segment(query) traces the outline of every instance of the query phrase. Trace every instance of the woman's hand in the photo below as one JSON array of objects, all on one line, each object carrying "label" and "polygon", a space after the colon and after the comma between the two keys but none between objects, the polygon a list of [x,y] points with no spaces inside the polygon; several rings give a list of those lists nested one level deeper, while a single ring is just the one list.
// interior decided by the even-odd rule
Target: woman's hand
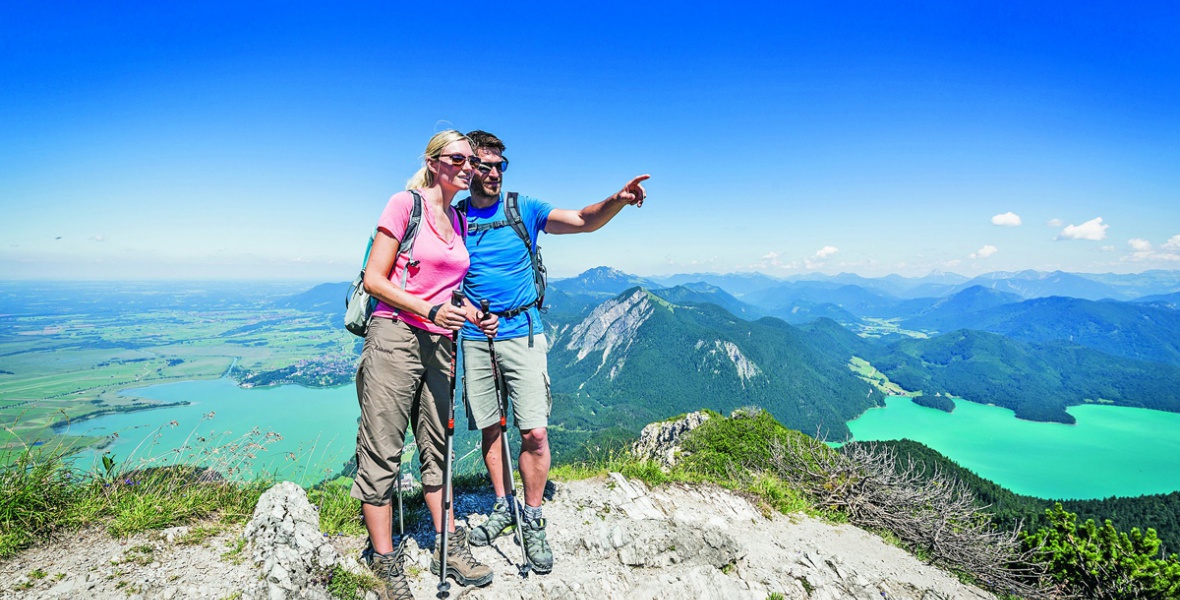
[{"label": "woman's hand", "polygon": [[466,320],[465,309],[461,306],[456,306],[450,303],[444,303],[433,307],[438,309],[433,317],[432,322],[436,325],[443,328],[451,330],[458,330]]}]

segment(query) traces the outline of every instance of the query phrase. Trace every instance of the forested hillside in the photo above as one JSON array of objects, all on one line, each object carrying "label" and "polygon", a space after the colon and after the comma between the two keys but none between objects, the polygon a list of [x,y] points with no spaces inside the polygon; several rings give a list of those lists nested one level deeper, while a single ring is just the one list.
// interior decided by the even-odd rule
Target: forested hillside
[{"label": "forested hillside", "polygon": [[1143,531],[1153,527],[1163,543],[1165,554],[1180,553],[1180,491],[1164,494],[1155,494],[1129,498],[1114,497],[1100,500],[1065,500],[1043,499],[1017,494],[962,467],[952,460],[923,444],[909,440],[870,442],[895,449],[901,467],[911,460],[928,474],[937,469],[953,474],[968,486],[979,503],[988,506],[997,523],[1009,529],[1021,522],[1027,530],[1034,530],[1045,524],[1044,511],[1060,501],[1067,511],[1077,514],[1081,522],[1091,518],[1099,523],[1109,518],[1116,529],[1126,532],[1136,527]]},{"label": "forested hillside", "polygon": [[667,302],[637,287],[599,306],[586,319],[574,326],[563,326],[552,343],[549,359],[554,394],[564,396],[567,409],[562,428],[587,431],[609,423],[637,432],[641,424],[703,407],[725,412],[744,405],[763,406],[785,424],[802,431],[821,432],[834,439],[843,439],[849,434],[845,422],[884,400],[882,394],[855,376],[847,366],[851,355],[833,349],[824,338],[810,335],[775,318],[748,323],[713,305],[679,306]]},{"label": "forested hillside", "polygon": [[1062,342],[1027,344],[986,332],[960,330],[930,339],[906,339],[873,353],[870,359],[875,366],[904,388],[929,394],[942,393],[1013,409],[1018,418],[1040,421],[1075,422],[1064,408],[1089,401],[1112,403],[1118,405],[1180,412],[1180,367],[1115,357],[1090,349]]},{"label": "forested hillside", "polygon": [[1109,301],[1094,301],[1062,297],[1048,297],[981,308],[948,306],[904,322],[907,327],[938,330],[944,332],[960,329],[970,329],[997,333],[1013,339],[1031,342],[1063,340],[1116,356],[1180,365],[1180,312],[1147,304]]}]

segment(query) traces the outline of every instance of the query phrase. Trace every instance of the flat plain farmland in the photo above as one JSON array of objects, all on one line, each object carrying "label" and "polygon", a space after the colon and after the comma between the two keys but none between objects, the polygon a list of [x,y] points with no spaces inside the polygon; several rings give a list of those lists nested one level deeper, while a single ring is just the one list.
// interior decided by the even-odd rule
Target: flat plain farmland
[{"label": "flat plain farmland", "polygon": [[[161,402],[135,397],[134,388],[176,381],[218,378],[230,372],[236,379],[274,372],[296,375],[294,382],[315,386],[319,382],[348,380],[357,355],[357,339],[335,324],[329,314],[288,309],[253,308],[245,309],[188,311],[174,309],[63,315],[5,316],[0,325],[0,445],[20,440],[53,437],[52,426],[103,414],[161,406]],[[300,366],[316,365],[320,376],[299,380]],[[329,367],[334,370],[332,378],[323,377],[322,372]]]}]

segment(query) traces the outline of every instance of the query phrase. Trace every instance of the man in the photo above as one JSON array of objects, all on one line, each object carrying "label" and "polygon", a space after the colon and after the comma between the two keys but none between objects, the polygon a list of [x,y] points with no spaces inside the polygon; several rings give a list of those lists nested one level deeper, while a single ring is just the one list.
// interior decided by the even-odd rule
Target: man
[{"label": "man", "polygon": [[[489,300],[491,311],[500,317],[495,347],[499,372],[508,393],[522,441],[518,465],[523,485],[522,528],[526,555],[533,570],[542,574],[552,571],[553,557],[546,536],[541,507],[551,459],[546,430],[551,406],[546,358],[547,344],[540,320],[539,301],[529,249],[507,220],[502,182],[508,162],[504,157],[505,144],[492,134],[478,130],[467,133],[481,162],[472,178],[467,209],[468,234],[467,246],[472,262],[464,283],[465,294],[472,303]],[[485,546],[515,523],[512,507],[508,504],[497,403],[487,339],[479,329],[468,324],[461,331],[466,402],[470,429],[482,429],[482,452],[497,497],[489,522],[468,532],[471,545]],[[628,205],[641,206],[646,194],[641,183],[650,176],[641,174],[605,200],[578,210],[556,209],[542,201],[519,195],[519,211],[534,250],[541,230],[552,235],[596,231]]]}]

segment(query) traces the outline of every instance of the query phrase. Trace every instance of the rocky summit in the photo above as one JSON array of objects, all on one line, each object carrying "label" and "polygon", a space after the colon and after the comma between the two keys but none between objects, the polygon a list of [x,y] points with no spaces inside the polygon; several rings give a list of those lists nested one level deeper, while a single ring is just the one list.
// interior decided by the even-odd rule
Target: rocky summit
[{"label": "rocky summit", "polygon": [[[992,596],[922,562],[902,550],[852,526],[828,524],[806,516],[769,513],[745,497],[711,485],[687,486],[677,484],[652,488],[613,472],[607,477],[561,483],[545,507],[556,563],[551,575],[518,576],[520,552],[511,537],[501,537],[488,547],[472,548],[476,557],[494,568],[495,581],[483,589],[452,587],[451,598],[516,599],[765,599],[775,593],[789,599],[984,599]],[[195,528],[182,528],[115,539],[94,530],[31,549],[0,565],[0,598],[249,599],[329,598],[326,574],[334,565],[353,572],[363,569],[356,560],[365,541],[358,537],[328,537],[318,532],[314,509],[301,489],[289,483],[276,486],[261,499],[253,519],[242,529],[219,532],[196,543],[183,543]],[[415,598],[435,598],[437,579],[429,573],[428,532],[408,542],[408,571]],[[467,507],[490,509],[490,497],[469,494],[459,496],[459,509],[473,526],[487,518]]]}]

